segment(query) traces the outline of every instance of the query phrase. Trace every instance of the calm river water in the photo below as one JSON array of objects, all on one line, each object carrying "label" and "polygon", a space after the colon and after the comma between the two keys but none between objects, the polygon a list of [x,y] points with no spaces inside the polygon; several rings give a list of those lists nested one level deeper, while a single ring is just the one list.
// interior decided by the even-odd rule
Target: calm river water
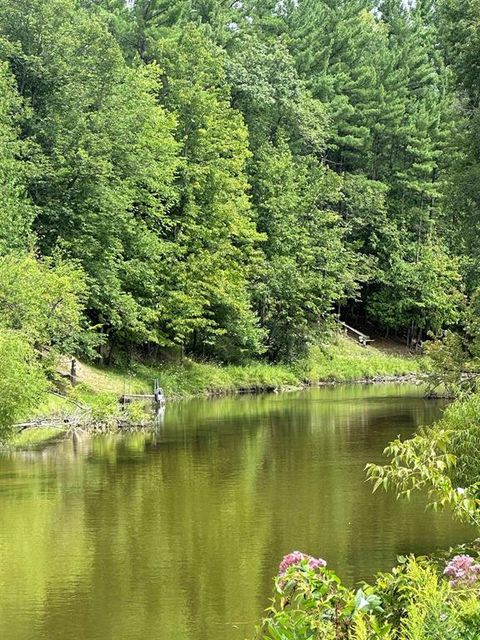
[{"label": "calm river water", "polygon": [[429,423],[441,415],[442,403],[423,400],[417,387],[391,386],[326,388],[296,393],[195,401],[168,405],[164,422],[155,436],[100,437],[75,444],[67,441],[40,452],[5,454],[0,457],[0,633],[1,640],[241,640],[252,635],[253,626],[268,604],[274,575],[282,555],[296,548],[324,558],[349,583],[371,576],[375,571],[391,568],[397,554],[411,551],[422,553],[472,538],[472,532],[453,523],[446,514],[426,513],[421,499],[410,504],[398,503],[392,495],[371,493],[371,486],[365,482],[364,467],[368,461],[379,461],[385,444],[398,434],[409,435],[417,425]]}]

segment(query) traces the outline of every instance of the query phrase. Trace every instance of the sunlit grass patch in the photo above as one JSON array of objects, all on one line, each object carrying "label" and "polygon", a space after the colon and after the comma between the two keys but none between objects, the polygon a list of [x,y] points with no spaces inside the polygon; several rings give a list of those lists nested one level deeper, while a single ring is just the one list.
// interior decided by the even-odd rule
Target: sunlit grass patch
[{"label": "sunlit grass patch", "polygon": [[323,381],[346,382],[385,376],[400,376],[419,372],[421,368],[419,358],[384,353],[372,346],[366,348],[347,338],[340,336],[333,343],[323,346],[316,346],[311,349],[308,357],[298,362],[294,367],[298,375],[306,382],[313,384]]}]

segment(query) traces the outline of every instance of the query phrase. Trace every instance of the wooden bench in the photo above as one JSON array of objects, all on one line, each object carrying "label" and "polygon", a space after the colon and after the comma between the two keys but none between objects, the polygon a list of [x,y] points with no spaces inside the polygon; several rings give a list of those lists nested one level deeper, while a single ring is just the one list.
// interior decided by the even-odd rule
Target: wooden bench
[{"label": "wooden bench", "polygon": [[350,326],[344,322],[339,320],[339,324],[343,327],[346,333],[351,332],[357,337],[359,342],[362,346],[367,347],[369,343],[375,341],[367,335],[361,332]]}]

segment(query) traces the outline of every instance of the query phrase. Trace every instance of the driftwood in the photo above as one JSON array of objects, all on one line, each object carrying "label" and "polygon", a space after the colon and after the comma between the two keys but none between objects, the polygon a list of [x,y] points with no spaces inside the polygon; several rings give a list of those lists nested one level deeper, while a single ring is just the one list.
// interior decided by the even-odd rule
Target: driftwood
[{"label": "driftwood", "polygon": [[81,421],[80,416],[70,416],[68,417],[64,417],[44,419],[40,419],[14,425],[14,427],[19,433],[29,428],[43,428],[56,427],[60,428],[73,427],[77,426]]}]

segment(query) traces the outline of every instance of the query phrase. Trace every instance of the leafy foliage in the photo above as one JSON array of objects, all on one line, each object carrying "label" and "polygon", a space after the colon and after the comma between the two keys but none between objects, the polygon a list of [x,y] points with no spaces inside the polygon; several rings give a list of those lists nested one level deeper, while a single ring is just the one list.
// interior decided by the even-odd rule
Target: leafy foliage
[{"label": "leafy foliage", "polygon": [[0,255],[11,249],[26,249],[30,241],[30,226],[33,219],[33,209],[25,193],[26,185],[29,172],[28,166],[23,156],[27,151],[26,145],[19,139],[18,132],[19,119],[25,114],[25,107],[16,91],[13,78],[6,63],[0,63],[0,214]]},{"label": "leafy foliage", "polygon": [[37,404],[49,386],[48,379],[55,367],[55,353],[71,351],[87,338],[81,302],[85,294],[85,286],[82,272],[69,263],[48,261],[40,262],[32,255],[16,255],[8,254],[0,258],[0,439],[8,433],[8,428]]},{"label": "leafy foliage", "polygon": [[[77,306],[86,318],[74,318],[74,340],[67,340],[60,326],[37,338],[39,342],[100,357],[105,362],[170,353],[236,363],[263,356],[274,362],[302,359],[315,344],[327,338],[338,313],[406,339],[408,344],[417,348],[427,335],[438,337],[465,324],[461,349],[468,353],[467,338],[474,333],[478,279],[478,78],[473,65],[478,49],[478,11],[471,0],[381,0],[224,1],[218,0],[3,0],[0,11],[0,255],[33,251],[46,268],[39,275],[38,290],[49,291],[51,275],[83,270]],[[99,339],[80,328],[94,326]]]},{"label": "leafy foliage", "polygon": [[[1,105],[0,120],[2,199],[4,251],[34,243],[43,256],[61,255],[76,259],[86,273],[88,319],[106,339],[100,353],[106,360],[119,351],[130,357],[158,345],[230,362],[267,353],[272,361],[302,356],[329,326],[333,309],[338,307],[402,335],[412,344],[457,322],[465,262],[456,258],[458,242],[452,244],[441,198],[447,181],[455,178],[446,156],[455,144],[450,123],[463,121],[456,113],[448,65],[467,83],[454,56],[471,55],[467,45],[459,52],[453,46],[449,20],[457,9],[441,5],[440,21],[432,3],[424,1],[408,8],[401,0],[338,2],[306,0],[302,2],[136,1],[126,4],[117,0],[5,0],[0,8]],[[458,28],[466,30],[474,14],[467,12]],[[437,44],[445,39],[445,58]]]},{"label": "leafy foliage", "polygon": [[84,323],[80,301],[86,292],[82,271],[69,263],[48,261],[40,262],[31,255],[22,256],[10,254],[0,258],[0,326],[18,332],[26,341],[39,350],[48,348],[54,345],[61,352],[71,352],[82,331]]},{"label": "leafy foliage", "polygon": [[[22,123],[22,135],[32,137],[37,144],[33,160],[36,169],[29,185],[29,193],[38,212],[34,224],[40,248],[45,255],[52,255],[57,248],[80,261],[88,275],[90,317],[103,325],[106,332],[115,331],[119,337],[150,338],[162,275],[162,256],[166,253],[157,230],[162,227],[166,204],[173,196],[172,180],[177,164],[175,157],[176,145],[172,135],[173,120],[156,103],[154,94],[158,89],[158,71],[152,68],[130,70],[123,60],[120,49],[102,21],[80,10],[69,0],[4,2],[0,10],[0,31],[5,40],[4,55],[14,73],[22,97],[34,107]],[[31,17],[27,22],[21,17],[27,14]]]},{"label": "leafy foliage", "polygon": [[34,352],[31,346],[25,341],[21,335],[13,331],[0,328],[0,394],[1,398],[0,411],[0,442],[11,435],[11,429],[13,424],[23,417],[39,403],[47,389],[47,382],[42,370],[38,368]]},{"label": "leafy foliage", "polygon": [[335,573],[325,568],[312,569],[306,560],[302,560],[277,577],[275,585],[276,596],[267,616],[258,631],[257,638],[268,640],[312,638],[327,640],[427,640],[433,638],[440,640],[474,638],[480,631],[478,591],[478,581],[473,581],[468,588],[458,589],[443,575],[442,568],[437,562],[423,558],[399,558],[400,564],[389,573],[379,574],[374,584],[365,584],[355,592],[345,587]]},{"label": "leafy foliage", "polygon": [[248,283],[262,258],[256,246],[262,237],[256,230],[247,194],[248,186],[244,170],[249,154],[247,140],[248,133],[239,114],[230,107],[222,60],[222,52],[195,27],[189,26],[182,32],[173,32],[170,37],[158,41],[152,52],[155,58],[164,69],[163,100],[167,108],[174,112],[178,121],[177,136],[181,144],[182,165],[178,177],[179,201],[170,213],[169,222],[175,243],[173,250],[174,254],[166,298],[165,317],[173,340],[208,354],[210,345],[216,354],[226,358],[259,352],[262,335],[251,307]]},{"label": "leafy foliage", "polygon": [[399,496],[409,498],[412,492],[419,490],[427,491],[433,508],[449,507],[457,517],[480,527],[480,480],[477,451],[480,444],[480,425],[478,419],[480,404],[480,394],[476,393],[471,396],[448,407],[442,420],[433,426],[404,441],[397,439],[386,448],[385,453],[391,459],[388,465],[368,465],[368,476],[374,483],[374,489],[381,487],[385,489],[393,488]]}]

